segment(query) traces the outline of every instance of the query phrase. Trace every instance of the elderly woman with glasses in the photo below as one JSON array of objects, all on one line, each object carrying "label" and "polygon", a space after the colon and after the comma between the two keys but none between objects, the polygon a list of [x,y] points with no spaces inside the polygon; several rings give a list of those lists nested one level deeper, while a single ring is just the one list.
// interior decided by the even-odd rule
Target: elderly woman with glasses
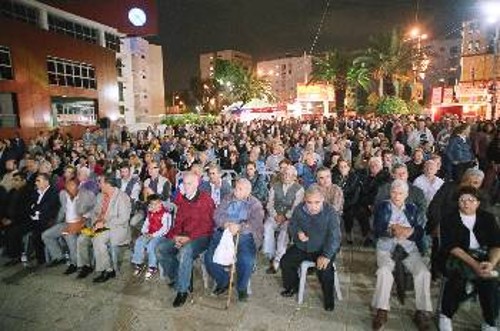
[{"label": "elderly woman with glasses", "polygon": [[458,308],[460,303],[465,297],[466,284],[471,281],[476,288],[483,314],[484,321],[482,325],[482,330],[497,330],[495,325],[499,310],[498,281],[498,272],[494,270],[500,260],[500,230],[493,215],[479,208],[480,204],[480,192],[475,188],[470,186],[461,188],[458,194],[458,208],[451,212],[441,225],[441,239],[440,264],[446,277],[441,305],[440,330],[452,330],[452,324],[451,320]]}]

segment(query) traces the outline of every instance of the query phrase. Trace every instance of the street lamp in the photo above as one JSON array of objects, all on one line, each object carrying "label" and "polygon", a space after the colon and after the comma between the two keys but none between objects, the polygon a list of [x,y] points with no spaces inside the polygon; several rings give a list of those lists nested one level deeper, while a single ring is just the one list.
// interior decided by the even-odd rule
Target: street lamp
[{"label": "street lamp", "polygon": [[498,22],[500,18],[500,1],[491,1],[485,3],[483,9],[487,17],[487,21],[491,24],[495,24],[495,28],[493,57],[493,67],[492,71],[493,77],[493,81],[491,101],[491,116],[494,121],[496,117],[497,99],[497,62],[498,52],[499,30],[499,26]]},{"label": "street lamp", "polygon": [[[418,78],[425,79],[425,72],[429,64],[429,60],[422,52],[422,41],[427,39],[428,35],[422,32],[419,27],[415,26],[409,31],[410,41],[416,42],[416,49],[417,55],[413,62],[412,67],[414,75],[413,88],[416,92],[417,86]],[[414,90],[411,94],[414,95]]]}]

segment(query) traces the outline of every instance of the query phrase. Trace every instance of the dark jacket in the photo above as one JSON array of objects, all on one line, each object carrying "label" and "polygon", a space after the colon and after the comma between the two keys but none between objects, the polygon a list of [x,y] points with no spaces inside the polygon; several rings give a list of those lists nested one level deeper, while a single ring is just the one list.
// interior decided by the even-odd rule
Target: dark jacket
[{"label": "dark jacket", "polygon": [[[338,215],[334,208],[328,204],[324,203],[321,212],[315,215],[311,215],[307,210],[304,201],[295,208],[289,226],[289,233],[295,245],[303,251],[310,253],[320,253],[324,256],[330,259],[334,259],[340,247],[341,237]],[[302,230],[310,239],[305,242],[300,241],[297,234]]]},{"label": "dark jacket", "polygon": [[379,188],[390,181],[390,179],[384,171],[381,171],[374,177],[368,174],[362,179],[361,186],[361,194],[359,203],[363,206],[367,206],[374,205],[376,196]]},{"label": "dark jacket", "polygon": [[358,175],[354,172],[350,172],[346,178],[343,178],[339,171],[335,170],[332,173],[332,182],[337,185],[342,189],[344,197],[344,205],[343,209],[345,213],[345,211],[355,207],[358,203],[360,197],[361,187]]},{"label": "dark jacket", "polygon": [[453,135],[450,139],[449,143],[445,151],[446,156],[448,161],[452,163],[456,162],[459,163],[463,163],[473,161],[475,157],[472,150],[471,144],[469,139],[464,140],[461,136],[457,135]]},{"label": "dark jacket", "polygon": [[[455,182],[445,182],[438,191],[437,191],[429,205],[427,212],[427,217],[426,232],[430,233],[437,229],[443,219],[451,212],[458,210],[458,199],[459,183]],[[479,208],[482,210],[488,209],[490,206],[489,196],[484,192],[480,190],[480,204]]]},{"label": "dark jacket", "polygon": [[60,202],[59,195],[57,191],[54,186],[50,186],[45,193],[39,203],[38,202],[39,193],[35,191],[32,197],[32,201],[30,207],[30,216],[34,216],[39,211],[39,220],[34,221],[30,219],[29,221],[34,223],[38,226],[44,228],[53,225],[56,221],[60,206]]},{"label": "dark jacket", "polygon": [[[441,229],[440,233],[441,243],[440,253],[439,257],[440,261],[439,265],[444,266],[451,250],[458,247],[466,251],[469,250],[470,238],[470,232],[461,221],[459,212],[457,207],[453,213],[448,214],[448,215],[441,224]],[[473,229],[474,234],[480,246],[488,250],[492,248],[500,248],[500,229],[494,217],[491,213],[478,209],[476,213],[476,222]]]}]

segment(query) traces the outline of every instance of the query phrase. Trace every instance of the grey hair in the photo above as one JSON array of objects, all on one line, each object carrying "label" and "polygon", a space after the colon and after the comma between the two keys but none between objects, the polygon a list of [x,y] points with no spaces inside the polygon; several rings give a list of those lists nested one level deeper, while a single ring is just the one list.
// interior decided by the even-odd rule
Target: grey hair
[{"label": "grey hair", "polygon": [[468,168],[464,173],[462,178],[471,177],[481,177],[481,179],[484,179],[485,175],[483,171],[479,169],[472,168]]},{"label": "grey hair", "polygon": [[304,196],[309,196],[318,194],[319,195],[323,198],[324,198],[324,194],[322,188],[317,184],[311,184],[305,191]]},{"label": "grey hair", "polygon": [[370,158],[368,162],[369,165],[373,163],[377,163],[379,166],[383,167],[383,162],[381,158],[380,157],[376,157],[374,156]]},{"label": "grey hair", "polygon": [[80,167],[77,172],[77,173],[81,174],[79,173],[83,174],[88,177],[90,176],[90,169],[87,167]]},{"label": "grey hair", "polygon": [[399,179],[395,179],[391,184],[390,190],[392,191],[395,189],[402,189],[408,196],[409,190],[409,186],[407,182]]},{"label": "grey hair", "polygon": [[250,190],[250,193],[252,189],[252,185],[251,183],[248,179],[244,178],[240,178],[236,181],[236,185],[238,185],[238,184],[246,186],[246,188]]},{"label": "grey hair", "polygon": [[221,168],[218,164],[214,162],[210,162],[208,166],[208,169],[211,170],[216,170],[218,174],[221,174],[222,173],[222,169]]}]

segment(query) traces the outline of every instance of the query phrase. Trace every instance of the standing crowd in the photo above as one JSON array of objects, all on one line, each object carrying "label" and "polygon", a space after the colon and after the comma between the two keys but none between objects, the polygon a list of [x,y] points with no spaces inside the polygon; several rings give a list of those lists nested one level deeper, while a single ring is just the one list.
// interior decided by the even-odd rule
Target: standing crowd
[{"label": "standing crowd", "polygon": [[[428,118],[390,116],[385,118],[334,118],[263,120],[241,123],[233,119],[222,119],[211,125],[154,126],[133,134],[125,127],[109,132],[89,129],[78,139],[54,129],[26,142],[19,135],[0,141],[0,242],[7,260],[6,267],[20,263],[50,267],[68,263],[64,274],[84,278],[95,272],[94,283],[105,283],[118,275],[126,248],[130,248],[134,276],[150,279],[160,276],[177,292],[173,307],[184,305],[192,288],[193,263],[199,258],[207,274],[215,281],[214,295],[223,295],[231,288],[235,271],[235,287],[240,301],[248,301],[250,282],[260,251],[269,262],[266,274],[282,273],[283,297],[292,297],[299,292],[299,269],[303,261],[313,261],[321,286],[325,311],[334,310],[335,259],[341,249],[352,244],[373,248],[377,263],[375,290],[371,304],[374,311],[372,325],[374,330],[381,330],[387,321],[392,287],[396,284],[398,299],[404,303],[407,274],[413,277],[416,310],[414,321],[419,330],[429,330],[433,308],[430,292],[433,280],[442,279],[442,293],[439,303],[439,330],[452,330],[452,318],[473,285],[483,312],[482,330],[495,330],[499,309],[498,275],[496,269],[500,261],[500,231],[494,211],[500,202],[500,123],[449,118],[434,123]],[[358,224],[361,237],[352,234]]]}]

